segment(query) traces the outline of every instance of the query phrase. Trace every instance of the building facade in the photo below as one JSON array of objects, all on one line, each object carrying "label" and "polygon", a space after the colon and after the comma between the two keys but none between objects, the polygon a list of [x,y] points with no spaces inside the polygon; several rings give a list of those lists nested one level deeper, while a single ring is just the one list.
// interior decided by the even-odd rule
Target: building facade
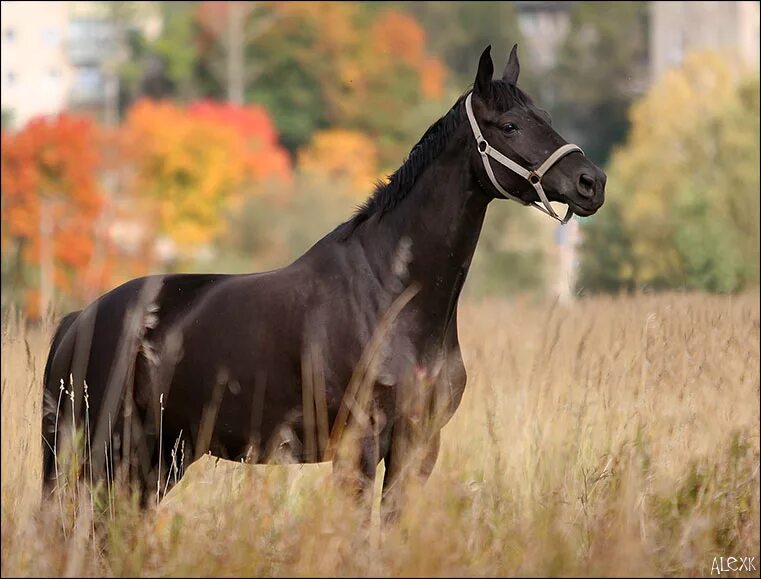
[{"label": "building facade", "polygon": [[524,41],[527,45],[527,53],[531,55],[531,64],[542,71],[550,70],[556,64],[556,56],[561,44],[565,38],[570,26],[570,12],[573,2],[553,1],[515,1],[519,27]]},{"label": "building facade", "polygon": [[[70,1],[25,2],[4,0],[1,4],[2,40],[2,60],[1,65],[3,122],[14,128],[21,127],[34,116],[55,114],[63,110],[71,109],[90,113],[107,123],[115,121],[118,93],[117,76],[120,54],[119,30],[112,15],[108,13],[105,3]],[[150,38],[159,34],[162,25],[158,11],[149,3],[134,3],[138,10],[133,16],[138,26]]]},{"label": "building facade", "polygon": [[2,23],[1,54],[1,96],[3,115],[9,114],[12,126],[21,126],[34,116],[56,113],[66,108],[73,75],[73,71],[67,58],[65,48],[69,24],[68,6],[64,3],[54,2],[4,2],[0,4],[0,19]]},{"label": "building facade", "polygon": [[713,50],[722,52],[735,61],[741,68],[759,69],[759,16],[759,1],[665,1],[650,3],[650,79],[653,83],[669,69],[680,65],[688,52],[699,50]]}]

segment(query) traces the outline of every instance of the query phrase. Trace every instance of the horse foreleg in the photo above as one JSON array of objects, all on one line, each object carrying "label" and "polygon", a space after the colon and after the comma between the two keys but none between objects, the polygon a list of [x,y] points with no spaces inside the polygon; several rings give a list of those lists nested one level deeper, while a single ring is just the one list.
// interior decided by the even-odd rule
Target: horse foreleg
[{"label": "horse foreleg", "polygon": [[440,446],[440,433],[438,432],[424,440],[416,439],[409,436],[409,429],[399,424],[395,429],[392,439],[392,443],[384,457],[385,471],[381,504],[381,511],[383,522],[389,524],[397,521],[404,506],[408,489],[411,481],[421,485],[427,481],[436,463]]},{"label": "horse foreleg", "polygon": [[367,436],[358,440],[354,449],[344,451],[333,458],[333,472],[339,488],[354,498],[363,513],[363,525],[369,528],[371,520],[373,495],[376,469],[380,459],[377,442],[374,437]]}]

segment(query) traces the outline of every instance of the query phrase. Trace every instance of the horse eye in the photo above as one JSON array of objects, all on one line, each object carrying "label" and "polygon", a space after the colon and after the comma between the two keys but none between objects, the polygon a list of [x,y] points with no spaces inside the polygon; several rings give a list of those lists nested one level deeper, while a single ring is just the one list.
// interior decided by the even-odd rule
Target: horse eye
[{"label": "horse eye", "polygon": [[518,128],[514,123],[506,123],[503,128],[506,133],[510,134],[515,132],[519,129]]}]

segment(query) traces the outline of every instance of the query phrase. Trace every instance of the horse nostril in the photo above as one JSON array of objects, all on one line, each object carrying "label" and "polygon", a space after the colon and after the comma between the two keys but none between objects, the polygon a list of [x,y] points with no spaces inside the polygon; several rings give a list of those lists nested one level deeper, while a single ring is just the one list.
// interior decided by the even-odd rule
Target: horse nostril
[{"label": "horse nostril", "polygon": [[595,179],[591,176],[584,173],[580,175],[578,183],[578,193],[584,197],[589,198],[593,197],[594,193]]}]

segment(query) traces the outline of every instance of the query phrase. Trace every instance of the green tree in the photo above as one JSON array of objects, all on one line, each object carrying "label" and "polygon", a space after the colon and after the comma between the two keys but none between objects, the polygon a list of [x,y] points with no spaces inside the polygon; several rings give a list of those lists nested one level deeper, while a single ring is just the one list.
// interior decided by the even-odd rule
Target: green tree
[{"label": "green tree", "polygon": [[545,105],[552,110],[556,126],[570,140],[579,144],[591,158],[600,164],[605,164],[612,146],[623,141],[628,129],[627,110],[638,95],[637,88],[647,72],[647,2],[575,2],[571,9],[568,33],[558,50],[555,70],[543,80]]},{"label": "green tree", "polygon": [[[513,2],[475,2],[399,2],[398,4],[417,18],[426,31],[431,52],[442,59],[452,72],[452,82],[460,91],[473,82],[479,57],[486,46],[491,44],[495,62],[505,61],[514,43],[522,44],[516,10]],[[522,85],[528,86],[527,79],[521,71]]]},{"label": "green tree", "polygon": [[581,252],[582,257],[579,284],[581,290],[587,289],[614,292],[622,290],[632,291],[636,288],[629,270],[633,261],[632,254],[631,241],[624,228],[622,214],[625,210],[625,202],[618,198],[609,196],[599,214],[591,219],[582,221],[583,234]]},{"label": "green tree", "polygon": [[134,24],[134,15],[128,14],[124,17],[132,19],[126,33],[127,52],[129,56],[121,66],[119,71],[122,88],[122,105],[125,109],[130,103],[144,96],[155,98],[173,97],[187,102],[203,93],[197,70],[198,54],[197,32],[195,18],[196,2],[178,2],[162,1],[155,4],[154,9],[158,11],[162,22],[161,32],[154,38],[147,38],[142,30]]},{"label": "green tree", "polygon": [[478,248],[473,258],[472,269],[467,282],[467,294],[472,296],[505,295],[540,292],[547,286],[549,262],[548,258],[551,250],[553,225],[543,216],[516,203],[504,201],[494,201],[489,208],[480,237]]},{"label": "green tree", "polygon": [[607,290],[647,286],[656,288],[683,287],[716,291],[734,291],[759,281],[759,81],[757,75],[739,81],[726,59],[714,54],[690,55],[682,68],[669,73],[631,110],[632,130],[624,146],[614,153],[609,171],[607,204],[585,227],[581,282],[584,287]]},{"label": "green tree", "polygon": [[[395,168],[419,134],[408,132],[406,123],[400,123],[400,117],[408,111],[442,96],[445,69],[441,62],[428,54],[426,33],[412,16],[392,7],[349,2],[302,3],[270,2],[253,4],[246,13],[242,41],[245,45],[244,83],[246,100],[264,105],[273,115],[285,145],[293,152],[308,143],[316,131],[336,128],[362,131],[378,142],[382,164]],[[226,19],[222,13],[225,4],[202,2],[197,16],[204,40],[200,63],[208,94],[221,96],[228,70],[223,66],[226,52]]]},{"label": "green tree", "polygon": [[[246,98],[264,105],[273,115],[285,146],[292,151],[305,144],[314,132],[329,125],[327,96],[322,89],[323,85],[336,82],[335,71],[335,60],[328,58],[315,49],[322,34],[329,34],[335,30],[322,30],[315,13],[274,6],[261,7],[251,15],[247,30],[258,26],[257,19],[268,18],[273,24],[255,36],[249,32],[250,40],[246,47],[246,55],[250,73],[247,78]],[[355,46],[345,43],[348,50],[356,50]]]},{"label": "green tree", "polygon": [[13,114],[11,110],[3,108],[2,111],[2,117],[1,115],[2,121],[1,126],[3,131],[10,129],[13,123]]}]

